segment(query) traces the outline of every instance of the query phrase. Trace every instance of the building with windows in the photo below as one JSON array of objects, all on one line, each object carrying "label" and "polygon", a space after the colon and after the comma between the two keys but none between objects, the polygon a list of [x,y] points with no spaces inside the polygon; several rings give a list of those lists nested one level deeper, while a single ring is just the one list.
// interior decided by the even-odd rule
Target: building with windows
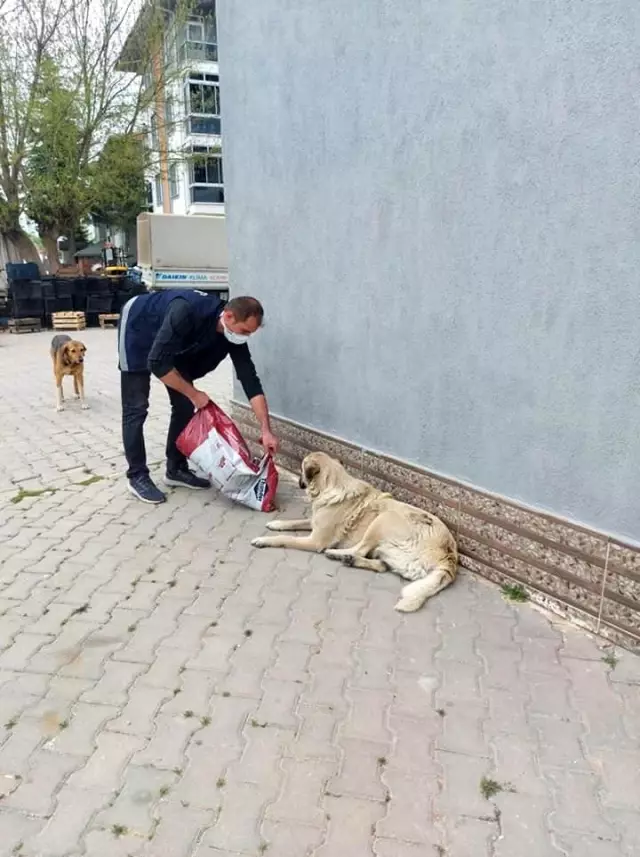
[{"label": "building with windows", "polygon": [[202,0],[187,15],[180,11],[179,3],[163,1],[161,10],[155,1],[144,7],[128,37],[121,55],[119,68],[142,76],[144,86],[152,95],[144,120],[153,157],[153,167],[149,176],[150,209],[157,213],[196,214],[224,214],[224,195],[216,11],[214,0]]}]

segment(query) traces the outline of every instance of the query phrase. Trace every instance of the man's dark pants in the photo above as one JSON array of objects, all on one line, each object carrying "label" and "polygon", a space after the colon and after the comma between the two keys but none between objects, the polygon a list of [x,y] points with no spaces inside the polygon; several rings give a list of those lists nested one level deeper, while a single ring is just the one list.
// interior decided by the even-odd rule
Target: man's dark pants
[{"label": "man's dark pants", "polygon": [[[124,450],[128,464],[127,477],[131,479],[149,473],[146,460],[146,453],[143,430],[148,411],[151,375],[147,372],[121,372],[122,424]],[[193,415],[194,411],[193,405],[187,397],[167,387],[171,408],[171,414],[166,447],[167,470],[172,471],[186,467],[186,459],[177,449],[175,443],[178,437]]]}]

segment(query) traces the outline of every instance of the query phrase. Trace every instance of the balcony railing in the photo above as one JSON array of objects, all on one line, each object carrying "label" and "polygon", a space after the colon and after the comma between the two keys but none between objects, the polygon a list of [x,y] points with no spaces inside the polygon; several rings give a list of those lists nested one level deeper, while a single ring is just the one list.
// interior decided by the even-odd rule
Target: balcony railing
[{"label": "balcony railing", "polygon": [[192,62],[218,62],[218,47],[216,43],[189,41],[182,44],[179,51],[179,59],[181,63]]},{"label": "balcony railing", "polygon": [[219,186],[196,184],[192,184],[190,188],[191,202],[195,204],[202,203],[224,203],[224,186]]},{"label": "balcony railing", "polygon": [[197,115],[191,115],[186,118],[186,135],[201,135],[220,136],[221,132],[221,120],[219,116],[203,116]]}]

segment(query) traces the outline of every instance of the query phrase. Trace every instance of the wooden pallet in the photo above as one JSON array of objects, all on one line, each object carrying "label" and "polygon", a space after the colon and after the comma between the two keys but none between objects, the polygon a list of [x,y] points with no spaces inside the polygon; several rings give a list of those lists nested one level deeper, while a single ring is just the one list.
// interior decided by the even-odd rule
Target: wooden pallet
[{"label": "wooden pallet", "polygon": [[9,319],[9,329],[10,333],[17,334],[40,332],[42,329],[41,319],[37,318],[24,318],[20,319]]},{"label": "wooden pallet", "polygon": [[69,311],[65,312],[52,313],[52,325],[54,330],[82,330],[86,329],[86,317],[84,312],[80,311]]},{"label": "wooden pallet", "polygon": [[100,327],[104,329],[107,328],[116,328],[120,317],[120,315],[115,313],[108,314],[99,314],[98,318]]}]

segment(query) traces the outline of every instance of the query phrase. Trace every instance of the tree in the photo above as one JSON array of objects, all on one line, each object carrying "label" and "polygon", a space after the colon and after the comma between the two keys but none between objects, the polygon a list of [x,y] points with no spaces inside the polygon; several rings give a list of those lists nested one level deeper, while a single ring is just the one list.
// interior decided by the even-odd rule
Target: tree
[{"label": "tree", "polygon": [[[69,223],[87,210],[86,189],[93,172],[92,167],[109,138],[130,135],[168,82],[165,71],[145,77],[143,71],[160,68],[162,39],[165,23],[165,6],[173,7],[178,19],[189,14],[195,0],[173,0],[167,3],[154,0],[0,0],[0,233],[21,248],[18,254],[26,258],[36,258],[35,247],[21,227],[20,218],[26,207],[53,254],[53,237],[63,229],[72,242],[75,229]],[[135,66],[126,67],[121,58],[132,38],[135,43]],[[130,149],[127,157],[133,169],[135,158]],[[66,122],[58,121],[57,114],[68,117]],[[143,26],[132,27],[142,16]]]},{"label": "tree", "polygon": [[59,67],[48,57],[42,65],[41,78],[36,89],[37,98],[27,139],[29,151],[24,170],[24,211],[36,224],[48,257],[50,270],[55,273],[58,258],[57,243],[61,236],[67,236],[70,253],[75,252],[77,226],[87,217],[90,209],[91,192],[87,165],[83,160],[82,143],[83,131],[75,93],[62,83]]},{"label": "tree", "polygon": [[28,152],[29,134],[37,101],[37,93],[47,52],[53,50],[53,44],[67,13],[66,0],[4,0],[0,6],[0,231],[16,248],[19,256],[30,259],[38,259],[37,250],[20,224],[22,208],[24,167]]},{"label": "tree", "polygon": [[106,143],[92,168],[91,188],[91,212],[96,219],[112,227],[127,230],[135,225],[138,214],[147,207],[147,193],[145,175],[149,157],[143,140],[140,135],[131,133],[111,137]]}]

